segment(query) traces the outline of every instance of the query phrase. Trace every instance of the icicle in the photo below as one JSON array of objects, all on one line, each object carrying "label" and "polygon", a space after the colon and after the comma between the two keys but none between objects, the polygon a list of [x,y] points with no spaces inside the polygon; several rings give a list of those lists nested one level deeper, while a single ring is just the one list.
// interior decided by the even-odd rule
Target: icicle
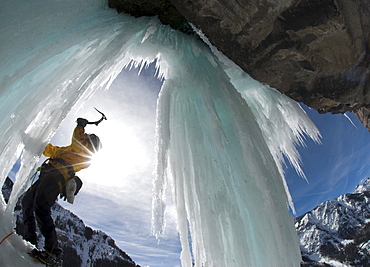
[{"label": "icicle", "polygon": [[[23,148],[22,164],[9,205],[1,202],[0,235],[5,236],[12,227],[12,212],[17,198],[27,188],[27,178],[32,171],[44,146],[69,110],[80,97],[88,97],[98,88],[107,88],[124,66],[142,66],[155,61],[159,77],[165,80],[158,102],[157,123],[157,147],[156,178],[153,182],[153,234],[160,237],[165,230],[166,205],[171,198],[167,197],[167,186],[171,187],[172,198],[176,206],[178,226],[183,249],[181,259],[184,266],[191,266],[193,260],[197,266],[299,266],[299,246],[292,219],[285,205],[290,201],[281,168],[284,154],[299,171],[299,157],[294,146],[303,142],[302,132],[315,139],[319,136],[314,127],[296,104],[280,95],[275,91],[250,80],[246,74],[223,60],[195,37],[180,33],[160,24],[156,18],[137,19],[124,15],[117,15],[115,11],[107,9],[101,0],[75,1],[53,1],[41,0],[35,3],[23,0],[13,0],[3,5],[0,15],[2,25],[0,51],[0,81],[2,85],[0,111],[4,119],[0,123],[0,160],[2,168],[1,184]],[[6,265],[9,258],[15,258],[19,267],[23,262],[17,250],[25,251],[25,243],[17,236],[8,237],[18,240],[13,247],[2,247],[0,264]],[[189,247],[189,238],[193,241]]]}]

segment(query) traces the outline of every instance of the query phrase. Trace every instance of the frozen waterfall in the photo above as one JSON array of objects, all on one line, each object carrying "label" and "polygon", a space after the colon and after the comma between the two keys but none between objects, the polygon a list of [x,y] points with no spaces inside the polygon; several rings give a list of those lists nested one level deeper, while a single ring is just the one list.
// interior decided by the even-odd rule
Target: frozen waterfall
[{"label": "frozen waterfall", "polygon": [[[301,173],[299,157],[295,146],[303,143],[304,134],[318,141],[319,133],[298,104],[277,92],[253,80],[232,63],[193,36],[185,35],[159,23],[156,18],[135,18],[109,10],[105,0],[39,0],[35,1],[17,0],[5,0],[0,10],[0,100],[0,132],[1,186],[17,159],[22,155],[21,165],[9,203],[0,198],[0,240],[13,230],[13,211],[16,201],[29,185],[28,177],[37,163],[45,145],[49,141],[63,119],[78,99],[88,99],[98,87],[107,89],[122,69],[132,63],[142,67],[155,61],[159,75],[165,79],[158,101],[157,114],[157,148],[156,177],[153,183],[153,234],[160,238],[165,230],[166,202],[173,201],[176,206],[178,228],[182,246],[181,260],[183,266],[224,266],[283,266],[299,266],[300,258],[298,239],[287,205],[294,209],[284,178],[282,168],[285,156]],[[0,266],[24,266],[27,245],[20,237],[13,235],[10,242],[2,243],[0,249]]]}]

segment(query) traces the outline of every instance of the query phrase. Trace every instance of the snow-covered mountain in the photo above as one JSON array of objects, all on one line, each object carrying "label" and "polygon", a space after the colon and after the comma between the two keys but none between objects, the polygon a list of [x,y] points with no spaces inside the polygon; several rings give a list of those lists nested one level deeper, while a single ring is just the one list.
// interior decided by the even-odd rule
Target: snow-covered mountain
[{"label": "snow-covered mountain", "polygon": [[361,185],[357,186],[355,192],[343,195],[335,199],[322,203],[311,211],[297,218],[295,225],[299,236],[303,262],[301,266],[331,266],[335,267],[348,266],[370,266],[370,177]]},{"label": "snow-covered mountain", "polygon": [[[301,266],[319,267],[320,266],[333,267],[356,266],[360,267],[370,266],[370,177],[364,183],[356,187],[355,192],[343,195],[335,199],[322,203],[311,211],[297,218],[295,225],[299,237],[303,262]],[[53,207],[52,213],[57,229],[59,238],[64,250],[64,266],[133,266],[138,267],[127,254],[117,247],[114,240],[103,232],[94,230],[87,226],[74,214],[56,203]],[[9,197],[13,182],[8,178],[1,189],[5,200]],[[17,233],[22,232],[20,205],[16,206],[15,212],[17,219]],[[40,234],[40,246],[44,245]]]},{"label": "snow-covered mountain", "polygon": [[[94,230],[83,223],[84,222],[74,214],[57,203],[56,202],[52,208],[52,216],[54,220],[60,243],[64,251],[63,266],[68,267],[86,267],[90,266],[99,267],[139,267],[126,253],[116,246],[115,241],[109,236],[103,232],[98,230]],[[19,235],[23,232],[21,207],[19,201],[15,209],[15,215],[17,220],[16,227],[16,231]],[[10,195],[12,189],[13,183],[8,177],[2,187],[2,191],[5,201],[7,201]],[[42,249],[44,240],[39,232],[39,245]]]}]

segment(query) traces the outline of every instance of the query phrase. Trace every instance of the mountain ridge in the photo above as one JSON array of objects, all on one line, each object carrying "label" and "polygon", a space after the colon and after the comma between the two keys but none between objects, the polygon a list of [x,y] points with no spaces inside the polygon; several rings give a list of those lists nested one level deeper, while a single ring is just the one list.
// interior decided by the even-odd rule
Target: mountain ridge
[{"label": "mountain ridge", "polygon": [[[52,208],[52,215],[58,236],[59,242],[63,250],[63,267],[89,266],[98,267],[140,267],[131,258],[131,257],[118,247],[113,239],[101,230],[95,230],[85,224],[79,217],[56,202]],[[18,201],[14,211],[16,222],[16,227],[15,229],[17,234],[23,234],[22,212],[20,203],[21,197]],[[9,198],[12,189],[13,183],[11,179],[7,178],[2,187],[2,193],[6,203]],[[39,230],[37,233],[39,239],[38,243],[40,248],[43,247],[44,240]]]},{"label": "mountain ridge", "polygon": [[370,266],[370,177],[362,184],[357,186],[354,192],[342,195],[332,200],[326,201],[316,207],[312,210],[300,216],[295,219],[295,225],[300,241],[300,245],[303,263],[300,266],[359,266]]},{"label": "mountain ridge", "polygon": [[214,46],[253,78],[274,88],[298,102],[302,102],[321,113],[343,113],[349,111],[354,113],[368,130],[370,130],[370,77],[369,73],[370,55],[370,7],[367,0],[299,0],[286,0],[282,1],[268,0],[183,0],[108,0],[109,6],[121,12],[130,14],[135,17],[156,15],[162,23],[191,34],[190,24],[200,30]]},{"label": "mountain ridge", "polygon": [[[354,193],[348,193],[322,203],[310,211],[296,218],[295,223],[296,230],[299,237],[302,258],[301,267],[339,267],[350,266],[357,267],[370,266],[370,177],[356,187]],[[52,216],[55,222],[60,242],[64,251],[64,267],[85,266],[140,267],[126,253],[116,246],[115,241],[102,231],[93,229],[87,226],[74,214],[57,203],[52,207]],[[22,234],[22,221],[21,208],[19,200],[14,212],[17,220],[16,229],[17,234]],[[5,200],[9,198],[13,183],[8,177],[1,189]],[[39,232],[39,245],[43,247],[43,239]]]}]

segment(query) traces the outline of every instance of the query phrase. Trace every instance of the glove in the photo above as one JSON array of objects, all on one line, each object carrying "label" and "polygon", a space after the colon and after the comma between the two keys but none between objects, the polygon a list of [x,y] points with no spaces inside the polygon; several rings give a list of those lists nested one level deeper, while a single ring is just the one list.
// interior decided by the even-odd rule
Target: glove
[{"label": "glove", "polygon": [[84,128],[87,124],[88,122],[89,121],[83,118],[78,118],[77,121],[77,126],[80,126]]}]

